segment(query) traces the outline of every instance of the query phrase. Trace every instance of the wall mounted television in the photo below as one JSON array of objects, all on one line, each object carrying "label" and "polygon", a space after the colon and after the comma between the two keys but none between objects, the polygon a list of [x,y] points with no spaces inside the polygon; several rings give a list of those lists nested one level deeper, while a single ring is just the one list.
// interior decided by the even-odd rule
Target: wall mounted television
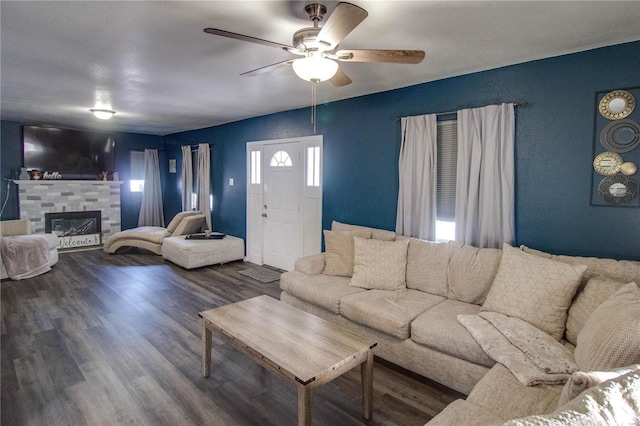
[{"label": "wall mounted television", "polygon": [[24,125],[23,130],[23,151],[24,167],[29,170],[52,171],[60,172],[64,178],[76,178],[89,177],[94,178],[99,173],[104,171],[111,172],[115,170],[115,136],[109,133],[29,125]]}]

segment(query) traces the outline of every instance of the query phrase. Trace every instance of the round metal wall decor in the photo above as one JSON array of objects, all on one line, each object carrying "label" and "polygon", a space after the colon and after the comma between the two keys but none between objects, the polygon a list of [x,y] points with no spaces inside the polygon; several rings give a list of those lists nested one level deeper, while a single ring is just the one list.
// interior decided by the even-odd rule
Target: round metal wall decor
[{"label": "round metal wall decor", "polygon": [[610,120],[617,120],[625,118],[631,114],[635,107],[635,99],[632,94],[625,90],[615,90],[606,94],[601,100],[599,104],[599,110],[602,116]]},{"label": "round metal wall decor", "polygon": [[624,162],[624,163],[620,165],[620,171],[623,175],[630,176],[634,175],[637,172],[638,168],[636,164],[632,162]]},{"label": "round metal wall decor", "polygon": [[609,123],[602,131],[600,137],[600,141],[602,146],[609,151],[620,153],[625,153],[637,148],[640,144],[640,125],[632,120],[624,119]]},{"label": "round metal wall decor", "polygon": [[607,176],[613,175],[619,172],[623,163],[622,157],[618,154],[614,152],[607,151],[597,155],[593,161],[593,166],[596,172],[602,175]]},{"label": "round metal wall decor", "polygon": [[605,178],[600,182],[598,189],[599,193],[606,202],[613,205],[627,205],[638,196],[638,184],[632,179],[619,173]]}]

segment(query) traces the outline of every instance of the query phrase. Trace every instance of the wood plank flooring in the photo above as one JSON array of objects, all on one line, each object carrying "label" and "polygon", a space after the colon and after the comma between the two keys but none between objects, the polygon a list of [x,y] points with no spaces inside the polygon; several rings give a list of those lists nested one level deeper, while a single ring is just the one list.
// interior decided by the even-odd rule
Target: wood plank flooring
[{"label": "wood plank flooring", "polygon": [[[210,378],[201,378],[200,327],[198,312],[264,294],[279,298],[279,282],[264,284],[242,275],[238,271],[253,266],[240,261],[188,271],[164,261],[161,257],[137,251],[108,256],[101,249],[61,254],[59,262],[52,271],[36,278],[15,282],[6,280],[1,282],[0,419],[2,425],[295,425],[297,417],[297,396],[294,388],[257,365],[250,359],[214,335],[212,371]],[[354,370],[313,392],[313,425],[422,425],[461,394],[412,374],[404,374],[396,367],[377,360],[374,369],[374,410],[372,419],[366,422],[361,415],[360,373]]]}]

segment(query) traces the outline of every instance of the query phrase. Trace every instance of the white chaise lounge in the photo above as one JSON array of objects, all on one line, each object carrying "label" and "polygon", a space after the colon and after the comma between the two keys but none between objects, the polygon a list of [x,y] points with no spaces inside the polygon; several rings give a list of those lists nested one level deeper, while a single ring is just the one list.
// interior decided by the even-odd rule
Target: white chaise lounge
[{"label": "white chaise lounge", "polygon": [[198,211],[184,211],[177,214],[172,220],[166,228],[160,227],[146,226],[130,229],[115,233],[104,243],[103,250],[108,253],[113,254],[123,247],[135,247],[148,250],[160,256],[163,240],[168,237],[190,234],[198,232],[201,228],[205,221],[205,215]]}]

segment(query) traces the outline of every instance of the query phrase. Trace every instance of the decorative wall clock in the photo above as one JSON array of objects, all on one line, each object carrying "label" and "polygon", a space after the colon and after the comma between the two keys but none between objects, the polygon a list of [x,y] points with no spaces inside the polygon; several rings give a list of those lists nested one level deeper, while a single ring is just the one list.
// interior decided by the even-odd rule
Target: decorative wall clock
[{"label": "decorative wall clock", "polygon": [[635,107],[635,98],[631,93],[625,90],[615,90],[606,94],[601,100],[599,104],[599,110],[602,116],[610,120],[617,120],[625,118],[631,114]]},{"label": "decorative wall clock", "polygon": [[600,154],[596,156],[593,162],[593,166],[596,172],[602,175],[607,176],[613,175],[620,172],[620,168],[623,163],[622,157],[618,154],[614,152],[607,151]]}]

